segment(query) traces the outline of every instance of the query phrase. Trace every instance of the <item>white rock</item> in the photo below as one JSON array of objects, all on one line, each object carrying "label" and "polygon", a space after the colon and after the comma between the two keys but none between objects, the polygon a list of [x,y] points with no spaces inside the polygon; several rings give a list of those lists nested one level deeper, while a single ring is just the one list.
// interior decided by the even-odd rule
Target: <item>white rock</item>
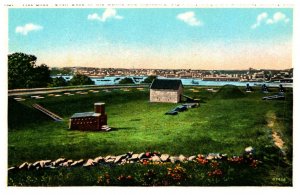
[{"label": "white rock", "polygon": [[196,156],[190,156],[189,158],[188,156],[188,161],[192,161],[196,159]]},{"label": "white rock", "polygon": [[36,167],[40,166],[40,161],[37,161],[31,165],[34,167]]},{"label": "white rock", "polygon": [[34,168],[32,164],[33,163],[28,163],[27,169],[30,170]]},{"label": "white rock", "polygon": [[176,156],[171,156],[170,159],[171,162],[174,163],[178,162],[179,160],[180,159]]},{"label": "white rock", "polygon": [[245,150],[246,153],[253,153],[254,149],[252,146],[248,146],[250,147],[246,147]]},{"label": "white rock", "polygon": [[221,159],[222,157],[217,153],[209,153],[206,157],[207,160],[217,159]]},{"label": "white rock", "polygon": [[118,163],[121,162],[122,159],[126,158],[127,154],[123,154],[123,155],[116,156],[115,161],[114,159],[114,163]]},{"label": "white rock", "polygon": [[115,160],[116,158],[116,156],[106,156],[104,160],[105,160],[106,163],[107,160],[111,160],[111,159]]},{"label": "white rock", "polygon": [[98,163],[104,160],[105,159],[101,156],[98,157],[97,156],[94,160],[94,163]]},{"label": "white rock", "polygon": [[77,163],[79,163],[79,164],[84,162],[84,160],[82,159],[78,160]]},{"label": "white rock", "polygon": [[12,171],[16,169],[16,167],[12,167],[8,168],[8,171]]},{"label": "white rock", "polygon": [[138,160],[139,158],[139,154],[134,154],[131,156],[132,157],[128,159],[130,160]]},{"label": "white rock", "polygon": [[161,161],[164,162],[168,161],[170,157],[170,155],[168,154],[162,154],[160,157]]},{"label": "white rock", "polygon": [[68,167],[69,165],[69,163],[68,162],[64,162],[59,165],[63,167]]},{"label": "white rock", "polygon": [[210,160],[214,159],[214,156],[213,155],[210,155],[206,156],[207,161],[208,160]]},{"label": "white rock", "polygon": [[161,162],[161,161],[160,157],[159,157],[155,155],[156,156],[152,156],[151,159],[152,162]]},{"label": "white rock", "polygon": [[109,159],[104,162],[108,163],[114,163],[115,159]]},{"label": "white rock", "polygon": [[105,161],[111,158],[111,156],[109,155],[104,158]]},{"label": "white rock", "polygon": [[52,160],[43,160],[39,161],[41,168],[43,168],[47,165],[50,165],[51,161]]},{"label": "white rock", "polygon": [[186,161],[186,157],[185,156],[181,154],[178,158],[180,162],[182,162]]},{"label": "white rock", "polygon": [[144,153],[140,153],[138,157],[139,159],[143,159],[141,158],[146,154]]},{"label": "white rock", "polygon": [[84,161],[85,160],[81,159],[77,161],[75,161],[69,166],[75,166],[80,165],[84,163]]},{"label": "white rock", "polygon": [[65,158],[60,158],[58,159],[53,162],[52,163],[53,166],[56,166],[65,161]]},{"label": "white rock", "polygon": [[68,160],[67,163],[71,164],[72,162],[73,164],[73,160]]},{"label": "white rock", "polygon": [[[73,160],[67,160],[69,161],[61,162],[59,165],[59,166],[64,167],[69,167],[71,164],[72,166]],[[49,168],[53,168],[55,167],[51,167]],[[76,165],[76,164],[75,163],[75,165]]]},{"label": "white rock", "polygon": [[44,168],[45,164],[45,162],[44,161],[40,161],[40,167],[43,168]]},{"label": "white rock", "polygon": [[88,159],[86,163],[82,165],[85,167],[92,166],[94,165],[94,160],[92,159]]}]

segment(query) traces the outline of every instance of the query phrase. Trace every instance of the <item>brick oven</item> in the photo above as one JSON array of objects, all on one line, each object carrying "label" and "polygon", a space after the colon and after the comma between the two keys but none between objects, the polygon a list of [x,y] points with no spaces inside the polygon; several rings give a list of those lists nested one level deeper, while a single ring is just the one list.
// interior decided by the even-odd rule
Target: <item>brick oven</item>
[{"label": "brick oven", "polygon": [[71,117],[69,121],[69,128],[73,130],[93,131],[109,131],[110,129],[107,125],[107,116],[105,112],[105,103],[95,103],[94,106],[94,112],[74,113]]}]

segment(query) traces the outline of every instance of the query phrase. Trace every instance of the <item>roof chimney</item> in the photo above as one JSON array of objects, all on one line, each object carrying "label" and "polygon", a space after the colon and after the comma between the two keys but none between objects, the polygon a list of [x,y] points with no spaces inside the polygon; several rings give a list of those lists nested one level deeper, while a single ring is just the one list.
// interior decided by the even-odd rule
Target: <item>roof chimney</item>
[{"label": "roof chimney", "polygon": [[94,106],[94,111],[95,113],[99,113],[103,115],[105,114],[105,103],[95,103]]}]

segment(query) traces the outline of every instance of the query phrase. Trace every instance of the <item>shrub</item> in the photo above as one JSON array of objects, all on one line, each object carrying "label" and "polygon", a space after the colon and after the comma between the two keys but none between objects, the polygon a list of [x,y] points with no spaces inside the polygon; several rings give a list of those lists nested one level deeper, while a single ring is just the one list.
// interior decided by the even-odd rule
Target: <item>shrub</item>
[{"label": "shrub", "polygon": [[119,81],[119,84],[134,84],[134,82],[132,78],[129,78],[127,77]]}]

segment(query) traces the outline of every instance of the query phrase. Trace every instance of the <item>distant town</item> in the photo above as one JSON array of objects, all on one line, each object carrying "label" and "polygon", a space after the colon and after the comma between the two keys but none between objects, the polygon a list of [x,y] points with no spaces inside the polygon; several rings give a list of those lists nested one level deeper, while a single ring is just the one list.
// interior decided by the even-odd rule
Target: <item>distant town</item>
[{"label": "distant town", "polygon": [[135,76],[139,77],[142,76],[156,76],[170,78],[192,78],[199,79],[205,81],[234,81],[257,82],[282,82],[293,83],[293,68],[284,70],[276,70],[256,69],[250,68],[247,70],[203,70],[181,69],[135,69],[113,68],[101,68],[79,67],[65,67],[61,68],[51,68],[51,76],[64,76],[78,74],[82,74],[94,78],[114,77]]}]

